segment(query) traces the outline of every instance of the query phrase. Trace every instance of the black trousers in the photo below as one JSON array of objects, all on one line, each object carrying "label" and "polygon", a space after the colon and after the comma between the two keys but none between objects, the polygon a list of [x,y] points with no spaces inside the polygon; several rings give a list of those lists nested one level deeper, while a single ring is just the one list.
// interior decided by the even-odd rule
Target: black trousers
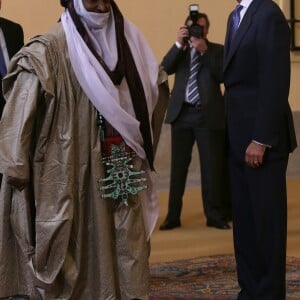
[{"label": "black trousers", "polygon": [[202,197],[204,210],[206,218],[212,220],[222,218],[225,213],[224,205],[230,210],[229,189],[229,184],[226,178],[228,178],[224,150],[224,131],[220,130],[212,131],[208,129],[203,111],[189,106],[183,106],[181,113],[177,120],[171,124],[171,172],[168,211],[167,219],[170,221],[176,221],[180,219],[182,208],[182,198],[184,194],[189,165],[191,161],[192,151],[195,142],[196,142],[199,154],[200,164]]},{"label": "black trousers", "polygon": [[266,162],[260,167],[256,169],[251,168],[242,163],[231,161],[230,165],[231,179],[232,184],[231,188],[232,196],[234,244],[237,267],[238,279],[241,290],[238,300],[285,300],[285,294],[286,248],[287,228],[287,207],[286,184],[286,171],[288,159],[286,156],[284,159]]}]

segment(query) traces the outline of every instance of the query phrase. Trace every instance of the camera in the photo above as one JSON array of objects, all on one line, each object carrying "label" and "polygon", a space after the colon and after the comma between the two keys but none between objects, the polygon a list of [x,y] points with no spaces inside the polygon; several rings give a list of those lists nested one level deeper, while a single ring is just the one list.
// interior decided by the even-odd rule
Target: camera
[{"label": "camera", "polygon": [[198,38],[202,38],[203,36],[203,26],[200,26],[197,22],[199,18],[199,8],[198,4],[192,4],[190,5],[189,6],[189,15],[188,19],[186,23],[188,30],[189,34],[189,38],[193,36],[194,37]]}]

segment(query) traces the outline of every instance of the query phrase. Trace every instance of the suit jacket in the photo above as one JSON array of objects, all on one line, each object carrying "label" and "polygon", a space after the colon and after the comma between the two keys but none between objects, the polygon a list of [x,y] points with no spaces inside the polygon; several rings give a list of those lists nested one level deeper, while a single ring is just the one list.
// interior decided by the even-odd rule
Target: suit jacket
[{"label": "suit jacket", "polygon": [[[273,147],[266,152],[265,159],[274,159],[293,151],[297,144],[291,111],[288,101],[290,81],[290,39],[289,27],[284,16],[278,6],[272,0],[254,0],[248,9],[230,46],[229,45],[228,29],[225,43],[224,78],[228,133],[232,157],[243,160],[247,146],[253,140]],[[228,18],[228,28],[230,28],[231,16]]]},{"label": "suit jacket", "polygon": [[[224,46],[219,44],[208,42],[208,48],[204,55],[201,57],[199,73],[198,74],[198,84],[200,93],[201,101],[207,122],[208,127],[211,129],[223,129],[225,123],[224,106],[224,101],[220,86],[223,80],[223,74],[222,70],[223,66]],[[163,59],[162,64],[164,69],[168,75],[175,74],[175,80],[169,103],[166,119],[166,123],[173,123],[179,115],[185,98],[186,89],[190,71],[190,49],[178,49],[175,44],[172,47]]]},{"label": "suit jacket", "polygon": [[[0,26],[3,32],[8,52],[9,58],[12,58],[20,49],[23,46],[24,42],[24,35],[22,27],[18,24],[4,18],[0,18]],[[5,105],[5,101],[2,94],[2,85],[1,83],[0,98],[0,117],[1,117],[4,105]]]}]

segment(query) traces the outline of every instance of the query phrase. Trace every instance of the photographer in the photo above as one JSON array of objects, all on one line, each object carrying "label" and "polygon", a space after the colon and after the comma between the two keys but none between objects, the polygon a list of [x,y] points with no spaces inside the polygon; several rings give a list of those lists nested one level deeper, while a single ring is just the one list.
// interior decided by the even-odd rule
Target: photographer
[{"label": "photographer", "polygon": [[223,97],[220,86],[222,82],[223,51],[224,49],[222,45],[209,42],[207,38],[209,27],[209,21],[207,15],[203,13],[199,13],[197,5],[191,5],[189,15],[184,26],[179,28],[176,41],[163,59],[162,64],[168,75],[175,74],[175,80],[166,117],[166,123],[171,123],[171,173],[168,212],[164,223],[160,226],[160,230],[167,230],[182,226],[180,219],[182,204],[182,198],[184,193],[188,169],[191,159],[193,145],[196,141],[199,153],[201,165],[201,182],[204,211],[207,221],[206,225],[220,229],[229,229],[230,227],[227,222],[231,219],[227,167],[224,150],[224,130],[225,118]]}]

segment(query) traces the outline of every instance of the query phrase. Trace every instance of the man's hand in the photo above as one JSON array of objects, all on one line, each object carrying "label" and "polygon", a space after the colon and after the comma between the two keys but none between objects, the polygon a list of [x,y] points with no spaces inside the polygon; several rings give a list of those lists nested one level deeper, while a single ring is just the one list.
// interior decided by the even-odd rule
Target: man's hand
[{"label": "man's hand", "polygon": [[205,39],[201,38],[199,38],[191,36],[190,41],[191,46],[194,48],[195,48],[196,51],[201,53],[205,53],[207,50],[207,43]]},{"label": "man's hand", "polygon": [[247,148],[246,151],[245,156],[245,160],[246,164],[253,168],[258,168],[263,162],[264,155],[266,148],[264,145],[261,145],[254,142],[251,142]]},{"label": "man's hand", "polygon": [[181,26],[177,34],[177,42],[183,46],[183,47],[187,45],[187,40],[189,35],[188,30],[186,26],[183,26],[182,28]]},{"label": "man's hand", "polygon": [[12,185],[12,186],[20,191],[21,191],[25,188],[28,183],[28,180],[26,179],[22,179],[9,176],[8,175],[7,182],[8,184]]}]

